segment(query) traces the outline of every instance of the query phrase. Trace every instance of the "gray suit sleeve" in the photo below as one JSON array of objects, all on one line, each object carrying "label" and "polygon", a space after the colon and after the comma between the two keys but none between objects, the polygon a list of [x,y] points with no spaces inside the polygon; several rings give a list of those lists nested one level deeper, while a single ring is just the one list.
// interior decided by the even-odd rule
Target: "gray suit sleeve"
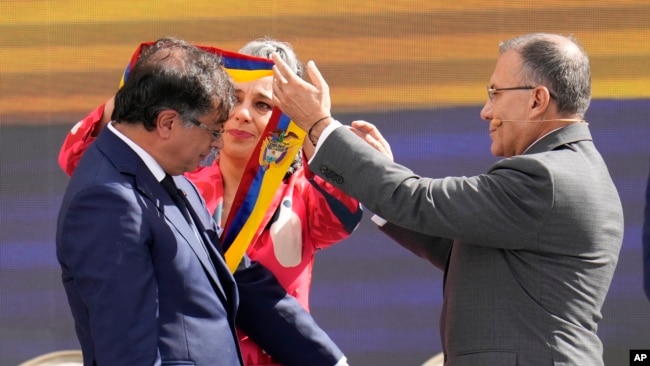
[{"label": "gray suit sleeve", "polygon": [[399,244],[416,255],[430,262],[439,269],[444,270],[453,242],[451,239],[429,236],[412,230],[406,229],[389,222],[378,229]]},{"label": "gray suit sleeve", "polygon": [[405,167],[392,161],[372,148],[347,128],[338,128],[332,132],[322,144],[310,163],[310,169],[365,205],[368,209],[396,225],[434,237],[452,238],[467,243],[480,243],[480,245],[513,249],[521,248],[522,243],[532,242],[537,232],[542,228],[552,209],[553,189],[549,173],[540,162],[528,157],[519,157],[505,160],[494,166],[488,174],[466,177],[447,177],[438,179],[422,177]]}]

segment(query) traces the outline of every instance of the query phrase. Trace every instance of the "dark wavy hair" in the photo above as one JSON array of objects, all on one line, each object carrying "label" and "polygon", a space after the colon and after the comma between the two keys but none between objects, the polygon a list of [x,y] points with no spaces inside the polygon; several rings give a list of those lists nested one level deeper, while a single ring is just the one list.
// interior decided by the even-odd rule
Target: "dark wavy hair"
[{"label": "dark wavy hair", "polygon": [[231,79],[221,66],[221,59],[218,55],[204,51],[183,40],[169,37],[156,41],[154,45],[145,50],[137,61],[124,85],[116,94],[112,119],[119,123],[135,124],[142,123],[147,130],[154,129],[157,116],[160,112],[170,109],[177,111],[185,121],[219,110],[219,120],[225,123],[234,104],[234,89]]}]

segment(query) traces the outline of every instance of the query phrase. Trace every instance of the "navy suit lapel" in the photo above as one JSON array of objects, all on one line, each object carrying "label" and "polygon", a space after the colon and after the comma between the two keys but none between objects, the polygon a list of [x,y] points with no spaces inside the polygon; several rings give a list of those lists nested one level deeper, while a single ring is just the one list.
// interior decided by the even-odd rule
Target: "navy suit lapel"
[{"label": "navy suit lapel", "polygon": [[[183,183],[189,186],[181,191],[191,191],[195,194],[185,196],[185,201],[190,210],[190,214],[196,224],[205,244],[205,249],[208,253],[214,265],[213,269],[217,272],[218,277],[221,279],[220,283],[222,290],[229,295],[232,300],[235,310],[238,302],[238,296],[234,278],[229,269],[225,261],[223,252],[221,246],[221,242],[215,231],[211,231],[214,235],[207,234],[211,232],[207,230],[198,214],[199,210],[205,211],[205,218],[213,223],[212,218],[207,212],[206,208],[202,206],[202,202],[199,197],[199,195],[194,186],[190,186],[188,182],[184,182],[180,177],[176,183],[178,187],[183,187]],[[229,285],[226,289],[224,285]]]},{"label": "navy suit lapel", "polygon": [[217,272],[216,268],[222,267],[229,271],[222,259],[213,266],[212,262],[198,240],[192,228],[187,222],[180,210],[159,182],[155,178],[138,155],[113,133],[108,129],[103,129],[96,141],[96,145],[119,172],[133,176],[138,193],[155,204],[158,209],[168,220],[170,227],[174,228],[187,243],[195,254],[211,280],[218,295],[225,304],[232,303],[222,285],[220,278],[226,283],[233,282],[232,275],[228,272],[228,277],[224,276],[223,271]]},{"label": "navy suit lapel", "polygon": [[[205,250],[207,250],[208,254],[214,265],[213,268],[216,272],[218,277],[222,279],[219,283],[222,291],[229,294],[231,299],[235,299],[237,296],[234,283],[234,278],[230,272],[220,249],[221,247],[221,240],[215,235],[213,239],[207,234],[208,232],[203,225],[200,219],[192,211],[191,214],[198,227],[201,236],[205,245]],[[222,287],[226,284],[233,284],[228,289],[229,291]],[[194,209],[190,203],[190,207],[194,210]]]},{"label": "navy suit lapel", "polygon": [[[180,210],[168,195],[166,191],[160,187],[162,191],[158,197],[163,197],[158,202],[158,208],[168,220],[171,226],[173,226],[185,240],[197,257],[202,265],[204,269],[211,279],[219,295],[225,303],[228,303],[226,293],[223,287],[216,269],[220,264],[214,262],[206,251],[209,246],[206,241],[206,250],[197,237],[191,225],[186,220]],[[199,233],[205,242],[206,238],[205,231],[198,221],[197,228]]]}]

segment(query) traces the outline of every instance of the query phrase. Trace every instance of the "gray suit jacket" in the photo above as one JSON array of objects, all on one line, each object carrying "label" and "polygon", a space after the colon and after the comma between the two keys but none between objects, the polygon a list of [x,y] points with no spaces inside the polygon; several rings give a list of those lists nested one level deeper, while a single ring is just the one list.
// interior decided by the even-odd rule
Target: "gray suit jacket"
[{"label": "gray suit jacket", "polygon": [[551,133],[536,143],[523,155],[500,160],[486,174],[470,177],[423,178],[378,153],[345,128],[338,128],[325,140],[310,164],[312,170],[362,202],[367,208],[393,223],[384,230],[406,247],[445,269],[444,303],[441,316],[441,334],[447,365],[591,365],[602,365],[602,344],[596,333],[602,307],[616,266],[623,235],[623,215],[620,199],[604,162],[594,146],[587,124],[573,124]]}]

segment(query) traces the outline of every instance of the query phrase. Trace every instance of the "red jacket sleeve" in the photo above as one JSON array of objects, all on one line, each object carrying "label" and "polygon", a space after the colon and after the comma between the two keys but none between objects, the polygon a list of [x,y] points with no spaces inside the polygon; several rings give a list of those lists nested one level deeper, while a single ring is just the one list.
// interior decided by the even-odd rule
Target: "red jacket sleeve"
[{"label": "red jacket sleeve", "polygon": [[100,127],[99,124],[103,116],[105,104],[102,104],[84,118],[75,124],[67,135],[60,150],[58,158],[58,162],[63,171],[68,175],[72,175],[78,164],[83,154],[90,144],[95,140]]}]

